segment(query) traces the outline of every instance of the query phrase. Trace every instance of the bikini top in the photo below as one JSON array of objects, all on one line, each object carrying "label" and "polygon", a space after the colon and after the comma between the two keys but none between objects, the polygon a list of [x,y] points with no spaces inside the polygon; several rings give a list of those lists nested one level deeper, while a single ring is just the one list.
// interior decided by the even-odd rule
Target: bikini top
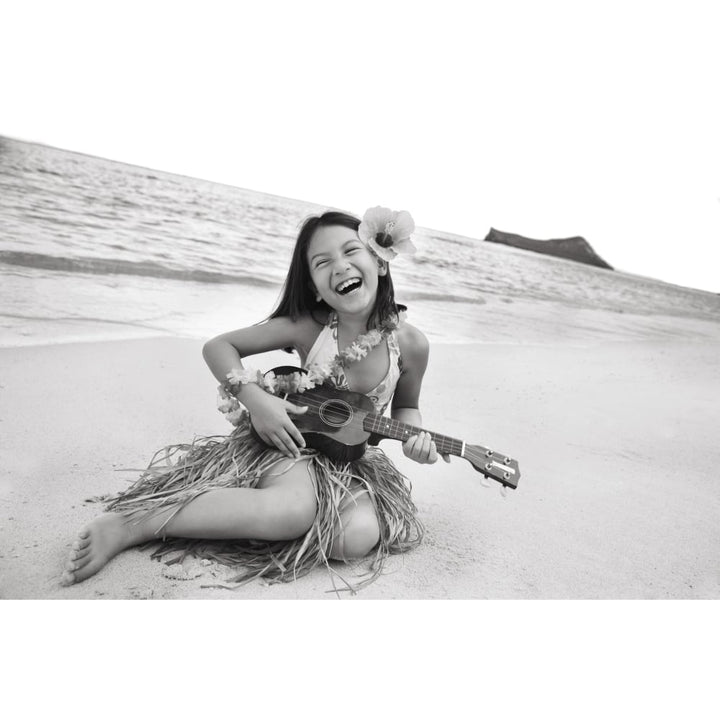
[{"label": "bikini top", "polygon": [[[402,368],[402,359],[395,329],[386,336],[389,360],[388,372],[378,385],[366,394],[374,404],[378,414],[382,414],[387,407],[394,393]],[[338,321],[336,313],[331,313],[328,323],[324,326],[310,350],[305,363],[306,367],[313,363],[324,364],[331,361],[339,353],[338,340]],[[351,390],[344,372],[340,368],[340,378],[336,385],[339,389]]]}]

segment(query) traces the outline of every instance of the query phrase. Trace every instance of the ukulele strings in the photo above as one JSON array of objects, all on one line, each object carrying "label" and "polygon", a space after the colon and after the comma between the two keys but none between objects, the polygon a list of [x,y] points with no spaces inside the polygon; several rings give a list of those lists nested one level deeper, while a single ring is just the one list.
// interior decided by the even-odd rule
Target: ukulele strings
[{"label": "ukulele strings", "polygon": [[[321,416],[320,409],[328,402],[337,402],[337,398],[331,398],[327,401],[317,401],[308,396],[304,396],[300,393],[287,393],[286,397],[293,396],[303,401],[292,403],[302,406],[308,406],[308,411],[317,410],[317,416]],[[351,419],[343,426],[368,432],[364,426],[364,420],[358,416],[357,412],[367,412],[342,400],[344,404],[343,411],[350,407]],[[389,428],[397,431],[404,425],[411,429],[415,427],[394,419],[382,420],[382,416],[368,412],[366,416],[377,418],[376,424],[380,426],[377,430],[383,430]],[[430,433],[431,437],[437,442],[447,442],[450,446],[450,451],[459,454],[462,446],[462,441],[430,431],[425,431]]]},{"label": "ukulele strings", "polygon": [[[345,412],[347,408],[350,408],[350,421],[342,427],[350,427],[363,430],[363,420],[358,416],[357,411],[365,412],[364,411],[346,403],[346,401],[341,401],[346,404],[342,407]],[[316,410],[318,416],[321,416],[320,409],[329,401],[315,401],[310,397],[302,397],[303,402],[292,402],[295,404],[308,407],[308,413],[312,410]],[[373,415],[373,413],[368,413],[369,417]],[[331,399],[330,403],[337,400]]]},{"label": "ukulele strings", "polygon": [[[292,396],[303,401],[295,404],[308,407],[308,412],[316,412],[320,416],[320,410],[327,402],[338,402],[338,398],[331,398],[325,401],[314,400],[311,396],[304,396],[300,393],[287,393],[286,398]],[[349,420],[343,427],[349,427],[367,432],[364,426],[364,420],[357,413],[366,411],[349,404],[347,401],[341,400],[344,405],[342,410],[346,411],[349,407],[351,415]],[[460,455],[463,443],[455,438],[428,431],[436,442],[446,442],[450,444],[449,452]],[[480,452],[471,446],[466,446],[464,456],[477,467],[476,463],[484,464],[485,454]],[[387,426],[376,428],[381,431],[390,428],[397,430],[402,424],[410,428],[414,427],[389,418],[387,425],[380,415],[368,412],[365,417],[373,417]],[[484,467],[481,471],[484,476],[492,479],[499,480],[495,473]],[[507,466],[512,467],[513,462],[511,459]]]},{"label": "ukulele strings", "polygon": [[[331,398],[327,401],[315,401],[310,397],[306,397],[298,393],[288,393],[287,397],[294,395],[300,402],[291,401],[300,406],[308,406],[308,412],[315,411],[318,416],[321,416],[320,409],[328,402],[337,402],[337,399]],[[364,418],[362,418],[356,413],[366,411],[351,405],[344,400],[340,402],[346,403],[342,410],[346,411],[350,407],[351,415],[351,419],[341,427],[346,428],[359,429],[365,432],[372,432],[365,429],[364,424]],[[367,412],[366,417],[372,417],[377,418],[375,425],[385,421],[380,421],[381,416],[376,413]],[[399,429],[399,421],[390,419],[389,421],[394,429]]]}]

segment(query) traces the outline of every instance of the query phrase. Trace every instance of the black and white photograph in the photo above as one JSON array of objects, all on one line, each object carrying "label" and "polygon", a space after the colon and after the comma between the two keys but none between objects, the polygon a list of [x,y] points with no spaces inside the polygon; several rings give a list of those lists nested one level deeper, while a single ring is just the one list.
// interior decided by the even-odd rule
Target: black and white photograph
[{"label": "black and white photograph", "polygon": [[[420,606],[410,601],[473,601],[471,615],[495,607],[546,607],[543,601],[639,601],[633,608],[680,604],[688,616],[720,598],[720,114],[716,91],[720,52],[710,2],[367,2],[45,3],[29,1],[3,4],[0,163],[0,613],[6,601],[134,601],[200,601],[205,614],[229,601],[312,601],[348,619],[356,608]],[[428,604],[452,615],[454,602]]]}]

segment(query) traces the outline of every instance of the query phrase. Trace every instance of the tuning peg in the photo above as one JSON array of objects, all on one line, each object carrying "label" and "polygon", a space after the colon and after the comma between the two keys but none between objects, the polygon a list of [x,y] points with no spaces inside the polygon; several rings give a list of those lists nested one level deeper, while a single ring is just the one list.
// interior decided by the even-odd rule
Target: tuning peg
[{"label": "tuning peg", "polygon": [[491,487],[491,483],[487,477],[483,476],[480,481],[480,484],[484,487]]}]

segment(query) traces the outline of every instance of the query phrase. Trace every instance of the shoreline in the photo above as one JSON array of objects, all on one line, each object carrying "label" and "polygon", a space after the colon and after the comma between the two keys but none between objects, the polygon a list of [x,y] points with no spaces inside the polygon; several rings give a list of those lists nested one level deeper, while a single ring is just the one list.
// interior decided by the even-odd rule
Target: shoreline
[{"label": "shoreline", "polygon": [[[425,303],[412,307],[407,320],[426,334],[432,346],[439,345],[591,345],[596,343],[620,341],[624,342],[669,341],[682,338],[686,342],[703,342],[720,337],[720,320],[649,312],[637,313],[573,306],[562,301],[537,303],[509,298],[493,298],[480,305],[447,303]],[[179,339],[202,342],[231,328],[254,324],[258,318],[246,316],[236,318],[237,322],[211,326],[203,333],[179,329],[152,329],[120,331],[115,330],[76,334],[68,331],[67,326],[77,325],[79,321],[51,321],[38,319],[38,323],[50,328],[53,334],[45,333],[41,338],[28,336],[3,339],[0,335],[0,351],[26,347],[63,346],[71,344],[134,341],[158,339]],[[107,324],[97,320],[98,325]]]},{"label": "shoreline", "polygon": [[[124,337],[81,339],[70,339],[58,341],[18,345],[0,345],[0,355],[7,352],[47,348],[118,344],[168,340],[202,344],[206,340],[193,337],[172,334],[137,337]],[[506,339],[507,340],[477,340],[469,342],[462,340],[431,343],[431,349],[439,346],[481,348],[501,347],[506,348],[516,347],[527,348],[553,348],[558,346],[558,341],[549,339],[543,341],[537,340],[522,341]],[[623,345],[637,344],[648,345],[666,345],[668,340],[656,337],[639,338],[627,337],[618,338],[575,340],[562,340],[560,344],[565,348],[588,349],[600,344]],[[705,344],[708,338],[696,337],[694,338],[683,338],[683,342],[691,344]]]},{"label": "shoreline", "polygon": [[[413,495],[428,534],[418,550],[390,558],[384,575],[352,599],[393,598],[539,599],[544,598],[720,598],[716,551],[720,543],[720,490],[717,485],[716,410],[708,391],[720,383],[720,332],[715,340],[677,338],[596,343],[589,345],[433,344],[420,407],[426,428],[516,456],[522,475],[518,489],[501,496],[497,482],[485,489],[477,472],[463,459],[424,467],[405,459],[397,443],[386,441],[380,446],[412,481]],[[164,444],[187,442],[197,435],[227,434],[231,428],[215,409],[215,382],[201,358],[202,340],[163,337],[111,342],[88,342],[0,349],[0,427],[4,437],[0,457],[0,598],[333,598],[331,578],[323,567],[290,584],[267,586],[259,581],[236,590],[202,589],[214,569],[188,562],[183,574],[148,558],[150,553],[131,548],[86,582],[65,589],[58,585],[63,560],[77,531],[101,510],[84,499],[122,489]],[[354,571],[336,563],[335,568],[351,579]]]}]

